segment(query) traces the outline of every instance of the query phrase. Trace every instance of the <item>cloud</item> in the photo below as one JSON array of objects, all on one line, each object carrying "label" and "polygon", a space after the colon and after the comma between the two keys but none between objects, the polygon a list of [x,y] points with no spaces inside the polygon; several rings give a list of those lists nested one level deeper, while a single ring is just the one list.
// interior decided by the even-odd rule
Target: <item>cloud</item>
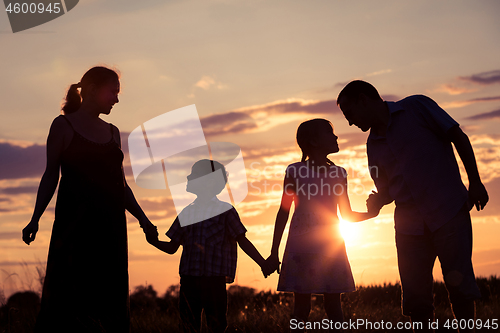
[{"label": "cloud", "polygon": [[19,231],[15,231],[17,232],[4,232],[0,233],[0,240],[17,240],[21,238],[21,232]]},{"label": "cloud", "polygon": [[214,87],[218,89],[222,89],[226,88],[226,86],[219,82],[218,82],[213,78],[209,76],[203,76],[195,85],[195,86],[204,90],[208,90],[212,87]]},{"label": "cloud", "polygon": [[495,119],[499,119],[500,117],[500,109],[494,111],[483,113],[482,113],[469,117],[468,117],[464,119],[471,120],[482,120]]},{"label": "cloud", "polygon": [[204,90],[208,90],[214,88],[218,90],[226,89],[227,87],[228,86],[220,82],[216,81],[216,79],[210,76],[206,75],[203,75],[201,79],[196,82],[193,86],[190,93],[186,96],[189,98],[194,98],[195,96],[195,90],[198,88]]},{"label": "cloud", "polygon": [[462,76],[458,78],[461,80],[482,85],[489,85],[497,83],[500,83],[500,70],[494,70],[492,71],[484,72],[467,76]]},{"label": "cloud", "polygon": [[287,114],[291,113],[310,114],[331,114],[340,112],[336,104],[336,100],[315,101],[300,99],[288,99],[286,100],[282,100],[262,105],[258,105],[239,109],[240,112],[244,112],[248,114],[253,114],[264,113],[268,115],[275,114]]},{"label": "cloud", "polygon": [[[0,189],[2,193],[14,195],[19,194],[35,194],[37,191],[38,187],[36,186],[22,186],[18,187],[9,187]],[[3,198],[0,198],[0,202],[1,200]]]},{"label": "cloud", "polygon": [[[473,146],[478,168],[483,182],[489,188],[497,188],[500,184],[500,135],[473,135],[469,137],[472,145]],[[459,165],[463,174],[466,180],[466,174],[461,163]],[[489,183],[495,180],[495,185],[489,185]],[[493,196],[489,196],[491,201]],[[500,201],[498,206],[500,209]]]},{"label": "cloud", "polygon": [[492,97],[487,97],[477,98],[468,100],[449,102],[451,103],[446,103],[442,104],[443,108],[457,108],[466,106],[472,104],[484,102],[499,101],[500,101],[500,96],[490,96]]},{"label": "cloud", "polygon": [[3,156],[0,160],[0,168],[2,171],[0,174],[0,179],[9,179],[35,177],[40,177],[43,173],[45,166],[45,146],[36,144],[27,145],[26,143],[20,143],[13,141],[8,141],[2,140],[0,143],[0,156]]},{"label": "cloud", "polygon": [[376,76],[379,75],[389,73],[393,72],[392,71],[392,69],[386,69],[377,71],[367,74],[366,73],[366,77]]},{"label": "cloud", "polygon": [[217,135],[231,133],[262,132],[281,124],[304,118],[305,115],[315,115],[319,116],[324,115],[332,115],[340,112],[335,100],[327,100],[319,101],[299,99],[288,99],[275,101],[267,104],[251,106],[202,117],[201,120],[206,135]]},{"label": "cloud", "polygon": [[226,113],[214,114],[204,117],[200,119],[205,135],[215,135],[225,133],[225,134],[246,132],[257,129],[256,123],[252,117],[247,114],[242,112],[231,111]]},{"label": "cloud", "polygon": [[434,91],[438,92],[442,92],[446,93],[450,95],[459,95],[476,91],[476,89],[472,89],[463,87],[459,87],[449,84],[442,84],[442,85]]}]

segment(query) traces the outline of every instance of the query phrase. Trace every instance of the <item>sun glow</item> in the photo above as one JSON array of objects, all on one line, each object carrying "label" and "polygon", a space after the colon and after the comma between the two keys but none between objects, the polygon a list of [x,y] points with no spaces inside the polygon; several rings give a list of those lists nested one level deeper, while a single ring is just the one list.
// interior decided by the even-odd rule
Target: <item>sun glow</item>
[{"label": "sun glow", "polygon": [[348,245],[353,245],[359,237],[358,231],[358,226],[354,223],[349,222],[344,220],[341,218],[339,218],[340,222],[340,231],[342,235],[347,246]]}]

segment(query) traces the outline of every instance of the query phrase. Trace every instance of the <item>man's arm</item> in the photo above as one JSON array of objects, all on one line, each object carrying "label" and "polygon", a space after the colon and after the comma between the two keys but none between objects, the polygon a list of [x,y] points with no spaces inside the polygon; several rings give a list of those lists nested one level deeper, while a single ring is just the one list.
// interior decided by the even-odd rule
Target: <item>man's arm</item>
[{"label": "man's arm", "polygon": [[367,200],[367,206],[372,210],[379,210],[385,205],[392,203],[394,200],[389,193],[389,181],[384,169],[375,164],[370,156],[370,154],[367,150],[368,156],[369,171],[372,179],[373,180],[378,192],[372,191],[372,193]]},{"label": "man's arm", "polygon": [[481,181],[477,167],[475,156],[471,145],[468,136],[463,132],[459,126],[453,126],[447,133],[448,137],[455,147],[464,165],[469,181],[469,198],[472,204],[475,205],[478,211],[483,209],[489,200],[488,194],[484,186]]}]

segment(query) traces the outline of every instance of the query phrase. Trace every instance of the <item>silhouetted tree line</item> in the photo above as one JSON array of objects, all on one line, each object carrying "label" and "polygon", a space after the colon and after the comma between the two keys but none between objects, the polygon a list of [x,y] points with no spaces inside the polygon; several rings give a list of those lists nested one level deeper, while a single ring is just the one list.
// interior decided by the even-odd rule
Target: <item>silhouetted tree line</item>
[{"label": "silhouetted tree line", "polygon": [[[276,323],[276,318],[270,318],[279,314],[285,317],[289,315],[293,302],[293,294],[268,291],[258,291],[253,288],[235,285],[231,285],[228,290],[228,311],[229,331],[246,332],[245,327],[242,323],[249,319],[257,327]],[[132,324],[132,332],[147,332],[151,330],[142,328],[147,323],[154,323],[153,327],[174,328],[178,326],[179,320],[178,307],[179,285],[171,285],[161,297],[151,285],[136,287],[130,296],[130,305]],[[399,283],[385,283],[381,285],[361,286],[354,292],[342,294],[342,302],[345,318],[360,318],[361,314],[371,313],[375,316],[380,316],[380,309],[400,309],[401,287]],[[40,297],[38,293],[31,291],[23,291],[12,294],[0,308],[0,333],[7,333],[14,332],[19,333],[32,332],[40,305]],[[500,279],[496,275],[488,278],[476,278],[482,294],[482,298],[477,304],[477,315],[481,317],[481,312],[492,308],[497,312],[500,308]],[[434,282],[434,298],[436,309],[450,308],[446,288],[442,282]],[[323,308],[323,300],[321,296],[315,296],[313,300],[313,308]]]}]

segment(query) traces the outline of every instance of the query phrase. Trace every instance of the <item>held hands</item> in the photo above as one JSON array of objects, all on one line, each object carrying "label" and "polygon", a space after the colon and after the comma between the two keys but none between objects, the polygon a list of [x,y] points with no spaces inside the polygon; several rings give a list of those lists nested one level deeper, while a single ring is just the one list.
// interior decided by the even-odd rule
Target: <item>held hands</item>
[{"label": "held hands", "polygon": [[279,275],[280,273],[280,264],[278,256],[276,255],[271,254],[266,260],[266,266],[262,267],[262,271],[265,278],[266,278],[270,275],[276,271]]},{"label": "held hands", "polygon": [[22,238],[24,242],[28,245],[33,241],[35,240],[36,233],[37,233],[39,228],[38,221],[31,220],[27,226],[22,230]]},{"label": "held hands", "polygon": [[366,201],[367,209],[369,214],[373,216],[373,217],[378,216],[379,212],[382,207],[384,205],[380,203],[380,194],[374,191],[371,192],[373,193],[371,193]]},{"label": "held hands", "polygon": [[157,227],[150,222],[148,221],[150,223],[146,223],[143,227],[143,230],[145,234],[146,238],[147,242],[153,245],[159,241],[158,237],[159,235],[157,228]]},{"label": "held hands", "polygon": [[471,182],[470,181],[468,194],[469,196],[469,201],[471,205],[470,210],[474,206],[476,206],[477,211],[479,211],[483,209],[487,203],[489,199],[488,193],[487,192],[484,186],[480,180]]}]

